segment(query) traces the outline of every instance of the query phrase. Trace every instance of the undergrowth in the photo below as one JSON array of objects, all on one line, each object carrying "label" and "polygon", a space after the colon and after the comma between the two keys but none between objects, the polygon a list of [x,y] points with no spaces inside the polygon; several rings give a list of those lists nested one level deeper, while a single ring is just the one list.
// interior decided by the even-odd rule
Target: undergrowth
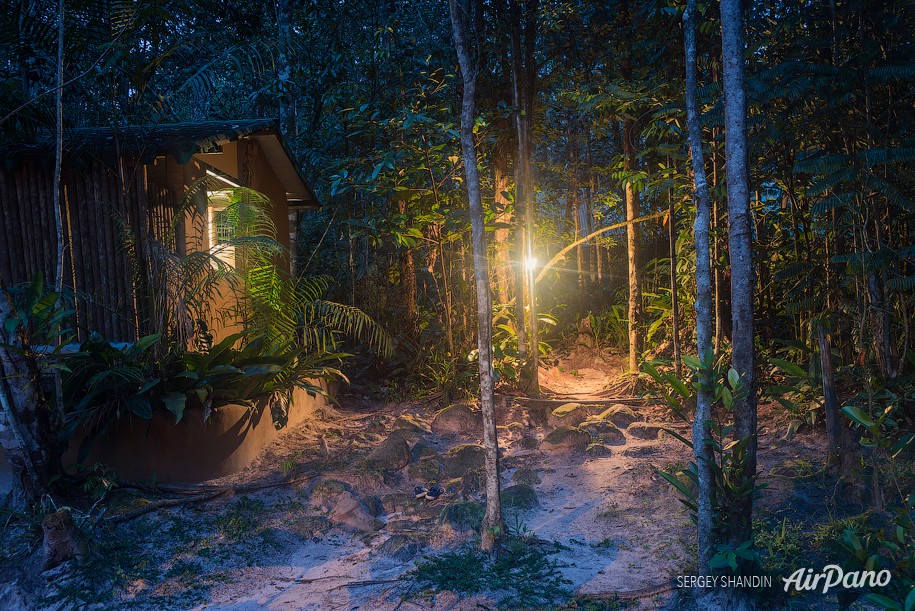
[{"label": "undergrowth", "polygon": [[510,608],[537,608],[556,603],[569,598],[571,581],[564,578],[560,570],[564,565],[550,557],[559,550],[558,545],[551,547],[534,547],[519,539],[509,539],[496,554],[491,555],[469,548],[440,555],[419,563],[409,576],[412,580],[423,587],[437,591],[449,590],[464,595],[491,593],[501,596],[498,606]]}]

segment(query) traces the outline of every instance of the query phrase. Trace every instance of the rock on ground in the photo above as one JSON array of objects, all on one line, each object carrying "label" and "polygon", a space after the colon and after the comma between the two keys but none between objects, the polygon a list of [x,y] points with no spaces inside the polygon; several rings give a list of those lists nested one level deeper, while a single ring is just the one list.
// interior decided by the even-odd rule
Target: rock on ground
[{"label": "rock on ground", "polygon": [[393,434],[378,445],[367,457],[367,462],[373,466],[385,470],[396,470],[405,467],[410,461],[411,456],[409,446],[401,435]]},{"label": "rock on ground", "polygon": [[481,414],[465,404],[453,404],[438,412],[435,416],[431,424],[431,429],[438,434],[444,434],[459,435],[482,432],[482,418]]},{"label": "rock on ground", "polygon": [[552,426],[569,426],[571,427],[578,426],[590,416],[589,411],[585,407],[578,403],[567,403],[552,410],[548,418],[548,424]]},{"label": "rock on ground", "polygon": [[399,533],[393,535],[377,548],[377,553],[394,559],[403,562],[409,561],[427,545],[429,540],[428,536],[415,533]]},{"label": "rock on ground", "polygon": [[77,527],[68,508],[62,508],[57,511],[46,515],[42,522],[44,560],[43,569],[47,570],[55,567],[66,561],[74,558],[82,562],[88,550],[88,544],[84,535]]},{"label": "rock on ground", "polygon": [[600,439],[601,443],[612,446],[621,445],[625,445],[626,439],[624,433],[611,422],[602,420],[598,420],[584,423],[580,428]]},{"label": "rock on ground", "polygon": [[628,406],[621,404],[614,404],[595,417],[596,419],[608,421],[620,428],[625,428],[636,422],[641,420],[638,414]]},{"label": "rock on ground", "polygon": [[555,429],[544,438],[540,445],[540,449],[544,451],[553,453],[576,452],[585,450],[592,440],[590,434],[577,428],[562,426]]},{"label": "rock on ground", "polygon": [[485,451],[483,447],[475,444],[462,444],[452,448],[441,457],[441,461],[445,474],[450,477],[459,477],[463,476],[469,472],[482,469],[485,465]]},{"label": "rock on ground", "polygon": [[656,425],[641,423],[636,423],[628,427],[627,432],[633,437],[645,440],[651,440],[658,439],[659,434],[663,431],[663,427]]},{"label": "rock on ground", "polygon": [[610,447],[601,443],[592,443],[586,448],[585,452],[587,455],[595,458],[608,457],[612,455],[612,451]]},{"label": "rock on ground", "polygon": [[410,414],[401,414],[395,421],[393,427],[395,429],[402,429],[411,430],[423,434],[431,432],[430,427],[418,417]]}]

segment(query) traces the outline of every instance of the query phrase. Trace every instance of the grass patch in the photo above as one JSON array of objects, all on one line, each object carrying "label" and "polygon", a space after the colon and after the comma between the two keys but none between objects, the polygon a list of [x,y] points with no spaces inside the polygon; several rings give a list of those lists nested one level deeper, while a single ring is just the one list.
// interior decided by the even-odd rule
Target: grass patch
[{"label": "grass patch", "polygon": [[222,515],[218,516],[214,521],[218,532],[226,539],[232,541],[240,541],[256,533],[262,523],[265,506],[263,501],[242,497]]},{"label": "grass patch", "polygon": [[499,606],[511,608],[535,608],[553,604],[568,597],[570,581],[564,578],[560,570],[564,566],[550,557],[559,549],[545,549],[532,547],[516,539],[508,540],[497,554],[489,555],[474,549],[466,549],[441,555],[420,563],[410,574],[411,579],[422,586],[437,591],[450,590],[465,596],[487,592],[494,593],[501,597]]}]

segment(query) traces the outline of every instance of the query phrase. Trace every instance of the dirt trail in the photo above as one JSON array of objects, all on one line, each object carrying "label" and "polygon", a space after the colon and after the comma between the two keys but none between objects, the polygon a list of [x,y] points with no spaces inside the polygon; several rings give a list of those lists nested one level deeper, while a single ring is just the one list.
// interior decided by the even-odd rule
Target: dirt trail
[{"label": "dirt trail", "polygon": [[[650,427],[647,440],[621,430],[593,456],[583,452],[548,452],[536,447],[560,422],[533,422],[526,409],[516,406],[500,416],[500,446],[506,449],[503,461],[503,488],[511,485],[520,468],[536,473],[537,506],[530,509],[508,509],[505,516],[510,529],[526,531],[541,539],[562,544],[556,557],[577,595],[636,590],[663,583],[686,567],[690,521],[668,486],[653,470],[683,463],[689,457],[687,449],[680,443]],[[356,535],[332,529],[326,537],[296,543],[282,556],[266,557],[255,566],[228,571],[229,583],[213,588],[203,609],[349,609],[365,607],[376,609],[412,608],[447,609],[475,608],[478,603],[492,606],[493,601],[484,597],[461,598],[447,593],[416,598],[398,578],[411,569],[420,556],[400,560],[384,555],[382,545],[402,532],[403,512],[380,516],[386,525],[374,535]],[[541,369],[544,393],[572,400],[606,399],[601,393],[621,367],[612,359],[579,349]],[[428,543],[420,553],[434,554],[468,542],[473,534],[444,530],[435,516],[448,501],[437,501],[435,507],[414,517],[413,530],[428,530]],[[346,411],[346,402],[342,414],[362,426],[386,426],[401,412],[429,420],[431,415],[415,406],[378,412],[370,417]],[[408,477],[385,477],[382,484],[364,492],[381,496],[410,491],[414,482]],[[451,439],[426,433],[421,440],[442,454],[459,443],[481,442],[473,435]],[[288,447],[266,455],[257,469],[275,471],[289,453]],[[662,422],[663,410],[640,407],[637,417],[646,427]],[[406,594],[411,600],[405,608],[400,598]],[[647,608],[654,608],[658,601],[647,601]]]},{"label": "dirt trail", "polygon": [[547,395],[574,400],[600,399],[605,397],[610,381],[623,372],[623,360],[621,356],[598,352],[585,346],[577,345],[570,352],[541,365],[540,372],[540,380],[541,390]]}]

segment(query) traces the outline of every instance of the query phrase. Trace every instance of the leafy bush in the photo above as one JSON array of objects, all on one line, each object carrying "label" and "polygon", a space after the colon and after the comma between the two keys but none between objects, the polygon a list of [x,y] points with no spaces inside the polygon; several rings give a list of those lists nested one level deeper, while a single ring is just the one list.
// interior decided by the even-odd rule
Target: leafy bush
[{"label": "leafy bush", "polygon": [[892,519],[884,528],[862,533],[853,528],[846,529],[832,544],[841,552],[850,570],[891,571],[891,582],[878,592],[867,593],[864,598],[884,609],[898,611],[915,609],[915,493],[911,492],[911,483],[900,476],[910,462],[907,453],[915,440],[915,434],[906,431],[905,405],[912,391],[911,387],[903,383],[909,380],[900,379],[894,389],[884,387],[872,388],[869,384],[863,393],[844,406],[842,411],[853,423],[864,430],[860,443],[869,450],[872,466],[871,475],[875,496],[883,494],[881,479],[885,478],[891,483],[895,501],[888,509]]},{"label": "leafy bush", "polygon": [[623,305],[617,304],[602,312],[592,312],[588,314],[590,326],[596,342],[599,347],[608,346],[621,349],[628,344],[628,317],[627,308]]},{"label": "leafy bush", "polygon": [[80,426],[89,426],[89,433],[80,452],[80,461],[88,453],[89,445],[112,425],[128,414],[149,420],[156,409],[167,409],[179,423],[188,407],[202,408],[205,421],[214,409],[229,404],[243,404],[253,408],[256,399],[269,399],[275,425],[279,428],[285,425],[294,389],[301,388],[313,395],[326,393],[314,380],[342,378],[343,374],[331,364],[339,361],[345,354],[312,352],[294,344],[267,346],[264,339],[244,334],[230,335],[205,352],[186,352],[170,351],[161,358],[152,353],[159,335],[147,336],[128,346],[118,347],[93,333],[77,352],[64,357],[64,402],[67,419],[65,434],[70,437]]}]

